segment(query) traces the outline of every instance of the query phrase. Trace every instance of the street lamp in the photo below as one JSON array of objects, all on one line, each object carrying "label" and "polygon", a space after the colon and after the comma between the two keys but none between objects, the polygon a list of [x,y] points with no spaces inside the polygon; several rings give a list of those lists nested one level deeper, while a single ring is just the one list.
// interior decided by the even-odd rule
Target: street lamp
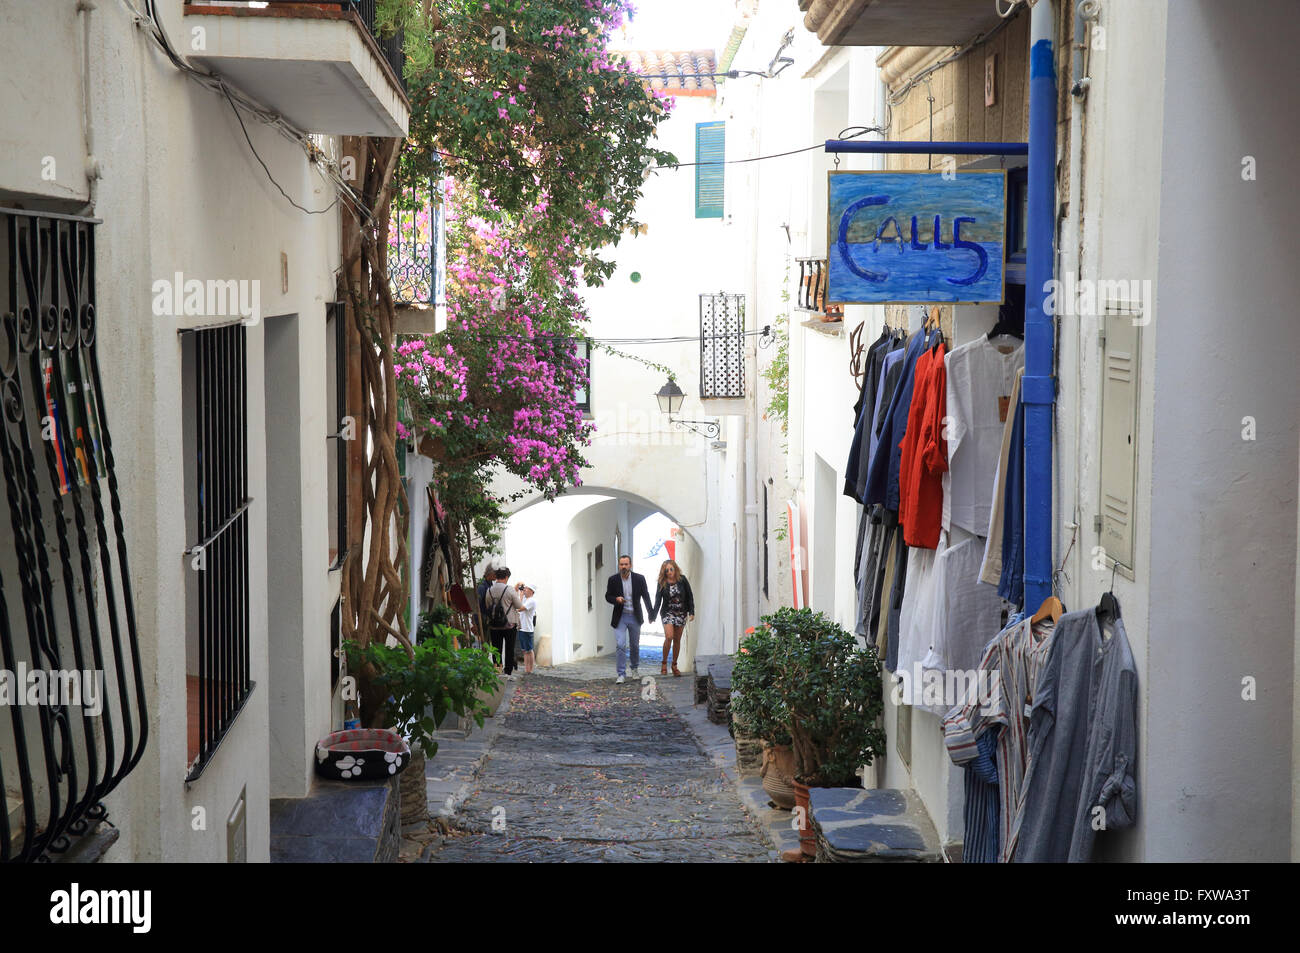
[{"label": "street lamp", "polygon": [[669,422],[679,430],[689,430],[703,436],[716,439],[720,434],[720,427],[718,421],[701,421],[680,419],[672,416],[680,410],[686,396],[671,376],[655,395],[662,413],[669,416]]},{"label": "street lamp", "polygon": [[686,396],[673,378],[669,377],[664,386],[660,388],[656,395],[661,412],[671,416],[679,411]]}]

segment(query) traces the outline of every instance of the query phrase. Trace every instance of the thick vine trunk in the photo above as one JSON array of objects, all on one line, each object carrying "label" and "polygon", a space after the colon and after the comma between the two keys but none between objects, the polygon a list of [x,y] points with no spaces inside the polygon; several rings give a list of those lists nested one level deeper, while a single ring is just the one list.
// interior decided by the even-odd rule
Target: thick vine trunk
[{"label": "thick vine trunk", "polygon": [[[391,636],[410,653],[412,648],[404,611],[409,599],[409,580],[406,568],[407,513],[396,448],[397,394],[394,364],[394,310],[388,282],[386,256],[391,184],[401,140],[344,137],[342,150],[359,174],[355,187],[372,216],[368,221],[359,209],[344,214],[341,241],[343,265],[339,278],[339,292],[347,307],[347,409],[355,424],[355,438],[348,443],[348,550],[342,570],[342,635],[363,647]],[[382,726],[384,693],[373,685],[374,670],[364,665],[357,675],[363,722],[370,727]]]}]

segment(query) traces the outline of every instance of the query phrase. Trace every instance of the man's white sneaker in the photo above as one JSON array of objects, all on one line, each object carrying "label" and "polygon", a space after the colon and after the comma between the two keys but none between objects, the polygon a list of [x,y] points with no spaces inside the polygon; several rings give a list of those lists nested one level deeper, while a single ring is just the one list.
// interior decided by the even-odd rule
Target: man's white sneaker
[{"label": "man's white sneaker", "polygon": [[634,667],[630,670],[630,674],[633,679],[639,679],[639,669]]},{"label": "man's white sneaker", "polygon": [[622,675],[618,675],[616,679],[616,684],[625,684],[625,677]]}]

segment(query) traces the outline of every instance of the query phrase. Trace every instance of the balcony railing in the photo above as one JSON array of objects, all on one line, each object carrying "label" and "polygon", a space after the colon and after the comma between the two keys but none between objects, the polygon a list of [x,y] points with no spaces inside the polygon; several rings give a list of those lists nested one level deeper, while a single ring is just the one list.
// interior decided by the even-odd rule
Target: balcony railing
[{"label": "balcony railing", "polygon": [[797,291],[796,310],[812,313],[827,321],[841,320],[843,316],[843,305],[827,305],[827,285],[828,273],[827,260],[822,258],[798,258],[799,272],[799,282]]},{"label": "balcony railing", "polygon": [[0,861],[45,859],[63,852],[107,814],[102,801],[140,761],[147,739],[146,697],[138,644],[121,501],[97,349],[94,221],[69,216],[0,209],[0,481],[5,493],[0,508],[0,663],[11,697],[0,709]]},{"label": "balcony railing", "polygon": [[442,207],[431,178],[412,184],[395,183],[391,209],[387,257],[390,287],[394,302],[400,305],[420,304],[433,306],[443,301],[441,257],[443,224]]},{"label": "balcony railing", "polygon": [[376,28],[376,12],[377,0],[351,0],[350,4],[344,2],[344,6],[352,6],[357,12],[370,35],[376,40],[386,60],[395,72],[396,76],[404,91],[406,87],[403,71],[404,65],[403,36],[400,29],[393,37],[381,37]]}]

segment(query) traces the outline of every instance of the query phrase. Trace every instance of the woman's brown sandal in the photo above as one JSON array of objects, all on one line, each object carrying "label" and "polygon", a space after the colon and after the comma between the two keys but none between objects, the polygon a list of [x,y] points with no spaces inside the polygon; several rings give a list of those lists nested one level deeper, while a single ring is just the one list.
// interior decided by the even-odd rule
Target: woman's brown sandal
[{"label": "woman's brown sandal", "polygon": [[666,661],[661,664],[661,675],[668,675],[668,666]]},{"label": "woman's brown sandal", "polygon": [[672,673],[675,677],[682,675],[677,666],[675,662],[672,666]]}]

